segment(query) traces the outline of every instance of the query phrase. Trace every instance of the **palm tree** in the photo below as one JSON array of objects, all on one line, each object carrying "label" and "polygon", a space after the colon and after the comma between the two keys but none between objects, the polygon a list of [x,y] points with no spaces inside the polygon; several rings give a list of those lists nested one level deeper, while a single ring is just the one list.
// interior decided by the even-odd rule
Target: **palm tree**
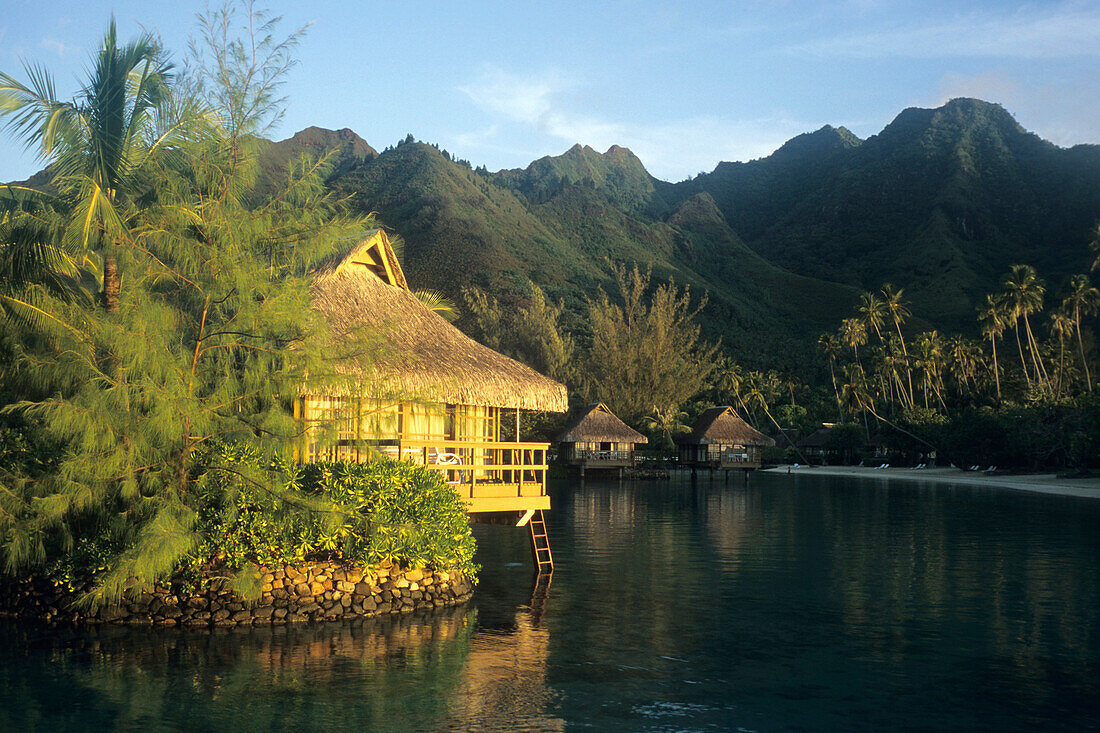
[{"label": "palm tree", "polygon": [[948,341],[948,354],[950,358],[951,369],[959,386],[959,392],[972,392],[972,385],[976,387],[978,369],[982,362],[980,346],[974,342],[961,336],[956,336]]},{"label": "palm tree", "polygon": [[1093,238],[1090,243],[1090,247],[1095,254],[1095,258],[1091,266],[1091,270],[1096,270],[1100,269],[1100,223],[1098,223],[1093,232]]},{"label": "palm tree", "polygon": [[148,33],[121,47],[117,44],[116,24],[112,19],[85,86],[73,102],[59,101],[49,72],[35,65],[26,65],[27,85],[0,72],[0,116],[7,118],[6,129],[38,152],[53,174],[53,184],[70,206],[66,243],[74,250],[99,250],[102,254],[103,301],[109,312],[117,311],[121,284],[117,260],[118,248],[129,238],[126,221],[140,196],[144,195],[142,172],[158,154],[169,150],[189,132],[185,119],[190,119],[190,110],[171,104],[172,67]]},{"label": "palm tree", "polygon": [[675,447],[675,436],[691,431],[685,423],[688,416],[686,412],[674,407],[668,407],[662,410],[654,406],[652,416],[643,417],[643,423],[648,430],[660,438],[658,449],[662,458],[667,457],[670,449]]},{"label": "palm tree", "polygon": [[881,329],[884,324],[883,316],[887,311],[885,304],[874,294],[869,292],[865,292],[860,295],[860,300],[857,311],[862,318],[866,326],[873,330],[881,343],[883,339]]},{"label": "palm tree", "polygon": [[1065,335],[1073,332],[1074,326],[1074,320],[1068,313],[1062,310],[1057,310],[1051,313],[1051,332],[1058,336],[1059,354],[1058,371],[1056,376],[1055,393],[1056,397],[1060,397],[1065,379],[1064,348],[1064,341]]},{"label": "palm tree", "polygon": [[439,291],[428,289],[418,289],[412,291],[412,295],[423,305],[429,310],[439,315],[449,322],[453,322],[459,317],[460,313],[457,305],[449,298]]},{"label": "palm tree", "polygon": [[835,373],[835,365],[842,351],[842,345],[838,337],[831,333],[826,332],[821,335],[818,340],[818,346],[825,356],[829,369],[832,383],[837,402],[838,412],[838,417],[842,417],[842,412],[840,394]]},{"label": "palm tree", "polygon": [[916,344],[917,362],[923,378],[924,404],[925,408],[929,408],[929,394],[935,395],[941,407],[946,411],[946,406],[942,394],[942,371],[944,359],[944,347],[936,330],[920,334],[917,338]]},{"label": "palm tree", "polygon": [[[910,310],[902,299],[903,289],[896,288],[891,284],[887,283],[881,288],[883,308],[889,314],[894,324],[901,344],[902,352],[907,363],[909,355],[900,326],[911,314]],[[912,405],[914,401],[911,372],[906,362],[906,371],[908,387],[908,401]]]},{"label": "palm tree", "polygon": [[843,320],[840,328],[839,335],[843,343],[853,350],[854,357],[861,371],[863,370],[859,355],[858,348],[867,343],[867,328],[865,323],[859,318],[849,318]]},{"label": "palm tree", "polygon": [[1085,354],[1081,332],[1081,324],[1082,316],[1095,314],[1100,307],[1100,291],[1091,285],[1087,275],[1079,274],[1071,277],[1066,289],[1062,304],[1063,309],[1072,314],[1073,322],[1077,336],[1082,367],[1085,375],[1088,391],[1092,393],[1091,378]]},{"label": "palm tree", "polygon": [[1024,265],[1013,265],[1003,282],[1002,291],[1004,301],[1010,315],[1015,321],[1018,346],[1026,377],[1027,369],[1019,339],[1019,320],[1023,321],[1036,382],[1043,386],[1050,382],[1044,366],[1030,325],[1029,314],[1042,311],[1045,286],[1032,266]]},{"label": "palm tree", "polygon": [[997,401],[1001,401],[1001,389],[999,375],[999,367],[996,348],[996,341],[1001,335],[1007,326],[1007,314],[1001,299],[993,295],[987,295],[985,305],[979,308],[979,320],[983,336],[989,338],[992,349],[993,369],[996,385]]}]

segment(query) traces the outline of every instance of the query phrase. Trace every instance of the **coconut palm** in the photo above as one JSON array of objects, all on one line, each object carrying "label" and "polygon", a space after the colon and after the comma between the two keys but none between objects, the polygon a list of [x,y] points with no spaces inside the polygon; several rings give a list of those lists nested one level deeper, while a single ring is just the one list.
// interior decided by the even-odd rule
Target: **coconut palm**
[{"label": "coconut palm", "polygon": [[950,359],[950,367],[961,392],[972,392],[972,387],[976,387],[978,371],[982,363],[982,353],[979,345],[972,341],[961,336],[957,336],[950,339],[947,346],[947,352]]},{"label": "coconut palm", "polygon": [[868,292],[863,292],[860,297],[860,301],[857,307],[857,311],[864,322],[867,328],[873,330],[881,343],[883,339],[881,329],[884,324],[884,316],[887,311],[885,304],[875,294]]},{"label": "coconut palm", "polygon": [[1018,346],[1022,363],[1027,376],[1027,366],[1020,343],[1019,322],[1024,321],[1026,339],[1036,382],[1042,387],[1050,382],[1030,325],[1029,314],[1042,311],[1045,285],[1038,277],[1034,268],[1027,265],[1013,265],[1002,283],[1002,295],[1010,316],[1014,319]]},{"label": "coconut palm", "polygon": [[919,334],[915,346],[915,357],[922,376],[924,397],[924,407],[929,408],[929,395],[934,395],[946,413],[946,406],[942,394],[942,374],[945,353],[943,343],[937,331],[932,331]]},{"label": "coconut palm", "polygon": [[842,345],[839,339],[836,335],[827,332],[822,334],[818,340],[818,347],[823,353],[829,366],[830,376],[837,402],[838,412],[838,417],[842,417],[842,410],[839,390],[835,372],[835,365],[841,354],[842,350]]},{"label": "coconut palm", "polygon": [[1067,334],[1073,333],[1074,327],[1074,320],[1070,314],[1062,310],[1057,310],[1051,313],[1051,330],[1058,340],[1058,369],[1055,382],[1055,396],[1060,397],[1065,380],[1064,341]]},{"label": "coconut palm", "polygon": [[985,304],[979,308],[979,320],[983,336],[989,338],[992,350],[992,363],[996,386],[998,403],[1001,399],[1001,389],[999,375],[999,366],[997,357],[996,342],[1007,326],[1008,318],[1004,305],[999,298],[993,295],[987,295]]},{"label": "coconut palm", "polygon": [[1064,294],[1062,306],[1065,311],[1071,313],[1079,347],[1079,352],[1088,390],[1092,392],[1091,378],[1085,354],[1081,332],[1081,324],[1082,316],[1095,314],[1100,307],[1100,291],[1091,285],[1087,275],[1079,274],[1071,277]]},{"label": "coconut palm", "polygon": [[690,427],[685,423],[688,417],[687,413],[674,407],[667,407],[663,410],[654,406],[652,415],[643,418],[643,424],[650,432],[659,438],[658,449],[662,457],[667,457],[671,449],[675,448],[675,436],[690,432]]},{"label": "coconut palm", "polygon": [[868,334],[866,324],[860,318],[849,318],[843,320],[839,331],[839,336],[843,344],[852,349],[854,357],[861,371],[863,370],[859,355],[859,347],[866,344]]},{"label": "coconut palm", "polygon": [[[885,312],[889,314],[897,332],[903,354],[907,363],[909,356],[906,344],[900,326],[911,314],[906,304],[902,299],[904,290],[896,288],[891,284],[887,283],[882,286],[881,292],[883,297],[882,301]],[[911,372],[907,364],[906,370],[908,389],[908,400],[911,405],[914,400]]]},{"label": "coconut palm", "polygon": [[145,191],[143,172],[157,155],[171,149],[187,133],[191,110],[171,103],[172,67],[148,33],[120,47],[113,18],[86,82],[73,102],[58,100],[50,73],[38,66],[26,65],[27,84],[0,72],[0,116],[5,117],[7,130],[36,150],[53,175],[52,183],[71,208],[65,242],[70,251],[99,250],[102,254],[102,298],[109,312],[117,311],[120,282],[117,261],[118,248],[129,238],[126,222]]},{"label": "coconut palm", "polygon": [[1098,223],[1093,231],[1093,238],[1090,243],[1090,247],[1095,254],[1095,258],[1091,266],[1091,270],[1095,270],[1100,269],[1100,223]]}]

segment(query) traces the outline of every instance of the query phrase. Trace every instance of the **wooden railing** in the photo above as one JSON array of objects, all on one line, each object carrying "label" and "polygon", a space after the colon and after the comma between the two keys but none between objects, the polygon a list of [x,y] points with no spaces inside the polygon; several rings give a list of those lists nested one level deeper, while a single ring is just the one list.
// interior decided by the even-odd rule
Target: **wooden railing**
[{"label": "wooden railing", "polygon": [[621,450],[608,450],[608,451],[584,449],[576,451],[575,456],[579,459],[585,459],[591,461],[631,461],[634,455],[633,451]]},{"label": "wooden railing", "polygon": [[447,483],[455,485],[460,495],[472,505],[471,511],[477,510],[476,501],[482,499],[529,498],[546,496],[547,455],[549,443],[423,439],[401,439],[393,444],[379,446],[375,449],[396,459],[407,460],[441,471]]}]

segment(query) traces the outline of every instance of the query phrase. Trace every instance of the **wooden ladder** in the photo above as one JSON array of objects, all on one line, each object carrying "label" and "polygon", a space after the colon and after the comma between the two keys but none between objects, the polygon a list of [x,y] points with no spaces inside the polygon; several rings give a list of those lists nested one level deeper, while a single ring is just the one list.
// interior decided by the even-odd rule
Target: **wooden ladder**
[{"label": "wooden ladder", "polygon": [[541,572],[536,574],[533,584],[531,597],[529,605],[531,612],[533,625],[538,626],[544,616],[549,595],[549,591],[553,576],[553,572]]},{"label": "wooden ladder", "polygon": [[543,510],[538,509],[528,523],[533,557],[537,572],[540,574],[553,572],[553,559],[548,538],[545,519]]}]

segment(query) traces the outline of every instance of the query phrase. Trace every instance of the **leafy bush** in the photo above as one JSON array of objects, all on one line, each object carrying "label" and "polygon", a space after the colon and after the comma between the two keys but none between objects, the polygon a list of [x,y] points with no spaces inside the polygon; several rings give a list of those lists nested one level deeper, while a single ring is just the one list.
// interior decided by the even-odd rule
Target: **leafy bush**
[{"label": "leafy bush", "polygon": [[201,492],[199,532],[202,538],[190,564],[220,564],[233,571],[252,565],[297,564],[314,560],[348,561],[368,565],[388,559],[411,565],[463,570],[472,576],[477,571],[472,559],[475,547],[464,503],[438,472],[410,463],[381,459],[368,463],[315,463],[297,467],[278,459],[266,465],[255,450],[242,445],[225,445],[213,450],[198,482]]},{"label": "leafy bush", "polygon": [[[200,459],[195,480],[195,543],[176,565],[172,578],[197,591],[206,577],[231,576],[238,591],[249,598],[258,566],[335,560],[370,566],[387,560],[406,565],[463,571],[474,582],[478,568],[473,562],[475,546],[463,501],[437,472],[409,463],[382,459],[369,463],[317,463],[298,466],[278,458],[267,460],[254,448],[243,444],[224,444],[208,449]],[[88,525],[66,550],[55,549],[44,573],[55,584],[75,590],[91,578],[111,570],[126,556],[135,552],[134,539],[123,540],[104,525]]]}]

